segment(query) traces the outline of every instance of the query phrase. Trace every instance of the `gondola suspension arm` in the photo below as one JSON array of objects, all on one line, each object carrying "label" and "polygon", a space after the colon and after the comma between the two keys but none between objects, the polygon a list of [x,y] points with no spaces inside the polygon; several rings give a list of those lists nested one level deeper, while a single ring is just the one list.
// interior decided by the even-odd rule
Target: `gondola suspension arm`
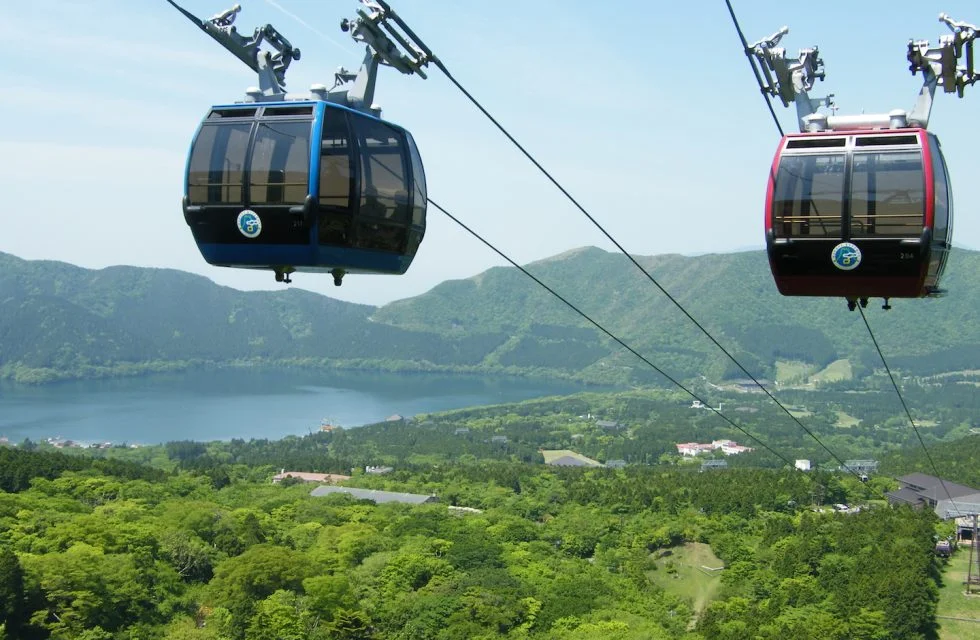
[{"label": "gondola suspension arm", "polygon": [[772,96],[779,97],[785,107],[795,103],[801,130],[805,128],[805,119],[816,112],[821,106],[834,107],[832,94],[822,98],[810,98],[809,93],[816,81],[825,79],[824,64],[817,47],[801,50],[796,61],[787,60],[785,49],[778,46],[780,41],[790,30],[785,26],[769,37],[760,40],[748,47],[747,54],[754,56],[758,62],[765,81],[760,84],[762,91]]},{"label": "gondola suspension arm", "polygon": [[[945,93],[956,92],[958,97],[963,98],[965,86],[974,84],[980,77],[974,70],[973,42],[977,36],[977,27],[968,23],[954,20],[942,12],[939,16],[939,21],[947,25],[953,33],[940,37],[938,46],[930,48],[928,40],[909,41],[907,58],[910,64],[910,71],[914,75],[920,71],[923,75],[923,85],[914,107],[908,116],[908,121],[927,129],[936,87],[941,85]],[[959,62],[965,50],[967,63],[960,67]]]},{"label": "gondola suspension arm", "polygon": [[[427,78],[423,69],[434,57],[426,46],[383,0],[361,0],[363,8],[357,10],[357,18],[350,20],[344,19],[341,23],[341,30],[348,33],[356,41],[366,45],[366,54],[358,73],[354,74],[342,67],[336,72],[334,88],[330,90],[328,99],[380,117],[381,110],[373,104],[378,64],[391,67],[406,75],[418,74],[423,79]],[[354,83],[349,87],[337,90],[337,87],[350,82]]]},{"label": "gondola suspension arm", "polygon": [[[360,0],[362,6],[353,20],[342,20],[340,27],[356,41],[366,45],[365,57],[357,73],[352,73],[341,66],[334,75],[334,86],[328,90],[324,85],[314,85],[313,94],[318,98],[379,117],[382,110],[373,103],[379,63],[391,67],[406,75],[416,74],[425,79],[426,75],[423,69],[434,56],[384,0]],[[249,101],[273,101],[286,99],[285,74],[291,62],[300,59],[300,50],[296,48],[270,24],[256,28],[251,37],[241,36],[233,24],[242,7],[238,4],[203,21],[172,0],[166,1],[259,75],[259,90],[247,90]],[[263,50],[262,43],[266,43],[276,51]]]},{"label": "gondola suspension arm", "polygon": [[[758,77],[762,92],[780,99],[786,107],[795,104],[801,133],[809,131],[914,127],[927,128],[936,87],[941,85],[946,93],[955,93],[962,98],[966,86],[974,84],[980,77],[974,69],[973,43],[978,33],[977,27],[965,22],[955,21],[946,14],[940,14],[939,20],[948,26],[953,33],[941,37],[937,46],[931,47],[928,41],[909,41],[907,57],[912,74],[923,73],[923,84],[915,104],[910,111],[898,109],[882,114],[839,115],[819,113],[820,106],[836,111],[832,94],[820,99],[810,98],[809,93],[816,81],[826,78],[817,46],[801,50],[796,60],[787,59],[785,48],[779,46],[780,41],[788,32],[787,26],[747,47],[746,53],[753,57],[762,70]],[[959,65],[965,53],[966,65]]]},{"label": "gondola suspension arm", "polygon": [[[235,4],[232,8],[215,15],[207,20],[202,20],[180,6],[172,0],[166,1],[259,75],[259,90],[263,96],[273,99],[281,99],[285,94],[285,74],[291,62],[300,59],[300,50],[296,48],[270,24],[255,29],[251,37],[242,36],[233,24],[241,9],[241,5]],[[276,52],[261,49],[263,42],[268,43]]]}]

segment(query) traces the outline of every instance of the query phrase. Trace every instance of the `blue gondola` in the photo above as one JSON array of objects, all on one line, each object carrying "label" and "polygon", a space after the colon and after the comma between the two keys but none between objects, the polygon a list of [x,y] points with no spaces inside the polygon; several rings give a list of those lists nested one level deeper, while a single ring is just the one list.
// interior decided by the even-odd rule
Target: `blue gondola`
[{"label": "blue gondola", "polygon": [[[405,36],[397,35],[387,21],[391,19],[415,37],[383,1],[366,5],[371,12],[358,11],[359,19],[342,22],[342,28],[368,47],[364,63],[356,75],[340,69],[333,91],[315,84],[310,95],[293,100],[284,90],[286,68],[300,53],[270,25],[256,29],[251,38],[240,35],[233,25],[239,6],[202,21],[169,0],[172,5],[259,74],[260,88],[248,90],[246,102],[214,106],[209,110],[192,142],[186,169],[183,203],[183,215],[206,262],[217,266],[273,270],[277,281],[290,282],[291,272],[330,272],[339,286],[345,273],[404,274],[411,264],[425,233],[427,196],[423,166],[416,143],[406,129],[380,119],[380,110],[372,105],[376,72],[380,63],[421,76],[427,50],[420,42],[403,55],[383,31],[390,33],[405,47]],[[262,43],[270,44],[278,53],[261,50]]]},{"label": "blue gondola", "polygon": [[187,167],[183,206],[185,219],[205,260],[212,265],[274,270],[280,282],[294,271],[332,272],[338,284],[344,272],[402,274],[408,269],[425,234],[426,192],[423,164],[412,136],[403,128],[342,106],[322,101],[290,101],[222,105],[211,108],[194,138]]}]

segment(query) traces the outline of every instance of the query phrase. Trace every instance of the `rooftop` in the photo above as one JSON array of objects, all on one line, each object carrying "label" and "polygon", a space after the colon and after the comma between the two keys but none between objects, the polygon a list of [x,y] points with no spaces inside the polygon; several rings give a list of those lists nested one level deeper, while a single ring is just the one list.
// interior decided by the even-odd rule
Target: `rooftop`
[{"label": "rooftop", "polygon": [[[980,492],[958,496],[952,500],[946,499],[939,499],[935,508],[936,515],[945,520],[954,517],[959,519],[963,516],[971,516],[974,514],[980,514]],[[972,528],[972,517],[968,525]]]},{"label": "rooftop", "polygon": [[288,478],[292,478],[306,482],[337,482],[345,480],[349,480],[351,476],[336,474],[289,471],[283,470],[272,478],[273,483],[277,483]]},{"label": "rooftop", "polygon": [[420,504],[439,501],[435,495],[425,495],[348,487],[328,486],[319,486],[312,490],[310,495],[314,497],[320,497],[328,495],[341,493],[350,495],[356,499],[373,501],[378,504],[393,503]]}]

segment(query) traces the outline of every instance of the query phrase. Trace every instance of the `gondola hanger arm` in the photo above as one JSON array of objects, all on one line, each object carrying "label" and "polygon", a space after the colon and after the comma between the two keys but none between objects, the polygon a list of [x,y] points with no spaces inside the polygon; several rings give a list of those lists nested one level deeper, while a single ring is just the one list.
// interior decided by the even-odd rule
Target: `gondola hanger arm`
[{"label": "gondola hanger arm", "polygon": [[[314,85],[312,91],[315,98],[332,102],[380,117],[382,111],[373,103],[379,63],[391,67],[405,74],[416,74],[426,79],[423,69],[430,61],[437,61],[434,55],[384,0],[362,0],[355,19],[342,21],[341,28],[356,41],[367,46],[365,56],[357,74],[340,67],[334,76],[334,86],[329,89],[323,85]],[[300,51],[270,24],[256,28],[250,37],[241,35],[233,24],[242,7],[238,4],[205,20],[201,19],[184,9],[173,0],[165,0],[259,75],[259,88],[247,90],[248,101],[286,100],[285,75],[291,61],[300,59]]]},{"label": "gondola hanger arm", "polygon": [[[233,24],[242,7],[238,4],[204,21],[183,8],[172,0],[166,1],[259,75],[259,91],[264,99],[281,99],[285,94],[285,74],[291,62],[300,59],[300,50],[292,46],[287,39],[270,24],[255,28],[252,36],[248,37],[240,34]],[[262,47],[263,43],[274,49],[274,53]]]},{"label": "gondola hanger arm", "polygon": [[816,82],[825,78],[824,65],[817,46],[800,50],[797,60],[787,59],[785,48],[777,46],[790,29],[784,26],[779,31],[749,46],[747,53],[755,58],[761,67],[762,75],[761,87],[762,91],[780,99],[785,107],[795,103],[801,131],[806,118],[814,113],[822,106],[833,107],[832,94],[822,98],[811,98],[809,94]]},{"label": "gondola hanger arm", "polygon": [[[973,45],[979,30],[975,25],[953,19],[946,14],[939,14],[939,20],[948,26],[953,33],[941,37],[937,46],[933,47],[926,41],[909,41],[907,57],[912,74],[923,73],[923,85],[913,108],[909,111],[897,109],[885,113],[850,115],[827,114],[818,112],[821,106],[835,111],[832,94],[820,99],[811,99],[808,94],[817,80],[824,80],[825,74],[818,48],[802,49],[797,60],[788,59],[784,48],[777,46],[789,30],[785,27],[748,47],[746,53],[755,59],[761,67],[761,73],[758,77],[762,92],[780,98],[785,107],[795,103],[801,132],[860,128],[871,129],[904,127],[908,126],[927,128],[936,88],[941,85],[945,93],[955,93],[962,98],[966,86],[975,84],[980,76],[974,68]],[[965,64],[960,65],[965,53]]]},{"label": "gondola hanger arm", "polygon": [[[345,19],[340,23],[341,30],[349,34],[355,41],[366,45],[366,53],[360,69],[354,74],[341,67],[335,75],[335,86],[329,93],[331,101],[339,102],[355,109],[380,116],[381,109],[373,104],[378,64],[391,67],[406,75],[415,74],[424,79],[428,78],[423,69],[434,57],[431,52],[384,0],[361,0],[362,7],[357,10],[357,17],[352,20]],[[349,87],[337,89],[337,87],[350,83]]]},{"label": "gondola hanger arm", "polygon": [[[980,77],[974,69],[973,43],[978,33],[977,27],[966,22],[953,20],[948,14],[941,13],[938,20],[947,25],[953,33],[940,37],[938,45],[932,48],[926,40],[909,40],[907,57],[913,76],[920,71],[923,75],[923,86],[909,119],[927,127],[936,87],[942,85],[944,93],[955,93],[962,98],[966,86],[975,84]],[[965,53],[965,65],[959,65]]]},{"label": "gondola hanger arm", "polygon": [[[977,36],[977,27],[968,23],[954,20],[945,13],[941,13],[938,20],[947,25],[953,33],[940,36],[938,45],[931,48],[928,41],[909,41],[907,58],[910,64],[910,70],[913,75],[921,71],[923,77],[923,85],[916,102],[908,117],[909,122],[927,128],[935,92],[937,86],[942,86],[944,93],[956,93],[958,97],[963,98],[965,86],[974,84],[979,78],[974,69],[973,43]],[[965,51],[966,59],[965,65],[959,65]]]}]

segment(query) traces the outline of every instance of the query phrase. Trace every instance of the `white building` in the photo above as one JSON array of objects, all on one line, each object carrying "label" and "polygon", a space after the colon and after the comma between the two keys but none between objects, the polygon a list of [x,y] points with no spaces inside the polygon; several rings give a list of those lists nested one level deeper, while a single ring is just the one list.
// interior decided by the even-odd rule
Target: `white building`
[{"label": "white building", "polygon": [[739,445],[734,441],[728,440],[716,440],[711,443],[679,443],[675,445],[680,455],[685,456],[693,457],[705,452],[709,452],[720,449],[724,455],[736,455],[741,453],[753,451],[753,448]]},{"label": "white building", "polygon": [[693,457],[699,455],[700,453],[712,451],[714,448],[712,444],[703,444],[690,442],[692,443],[680,443],[676,445],[678,452],[683,456],[688,456]]}]

